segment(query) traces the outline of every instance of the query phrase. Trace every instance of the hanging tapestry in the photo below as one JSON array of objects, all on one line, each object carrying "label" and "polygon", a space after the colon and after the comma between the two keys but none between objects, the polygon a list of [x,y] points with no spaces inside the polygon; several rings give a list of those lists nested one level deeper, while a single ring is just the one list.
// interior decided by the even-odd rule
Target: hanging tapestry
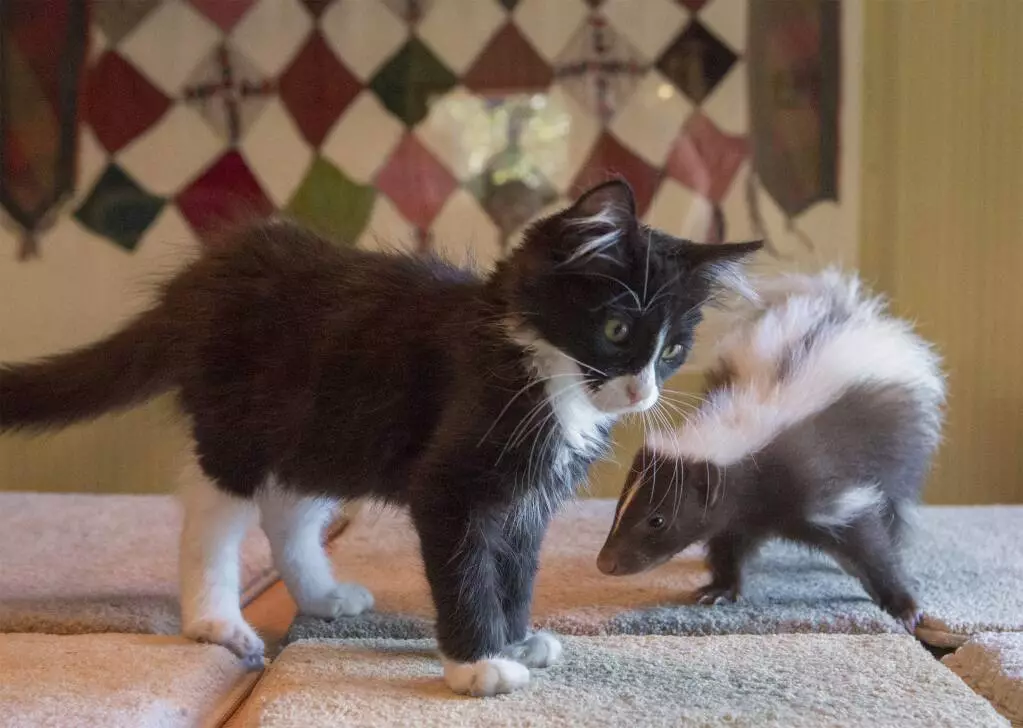
[{"label": "hanging tapestry", "polygon": [[0,204],[19,229],[23,240],[18,257],[26,258],[36,254],[35,235],[53,216],[57,206],[73,189],[76,163],[77,107],[86,42],[86,0],[0,0]]}]

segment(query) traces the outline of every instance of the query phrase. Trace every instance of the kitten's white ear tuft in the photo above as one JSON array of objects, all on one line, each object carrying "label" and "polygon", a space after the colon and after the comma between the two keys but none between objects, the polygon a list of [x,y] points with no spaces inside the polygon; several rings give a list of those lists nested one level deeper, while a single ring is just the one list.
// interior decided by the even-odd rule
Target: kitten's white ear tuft
[{"label": "kitten's white ear tuft", "polygon": [[582,194],[573,206],[561,214],[565,231],[574,234],[573,238],[578,243],[565,262],[570,262],[596,255],[617,244],[636,222],[635,202],[631,188],[624,180],[613,180],[597,186]]},{"label": "kitten's white ear tuft", "polygon": [[596,186],[583,193],[566,213],[569,218],[583,218],[601,216],[614,218],[621,225],[635,220],[636,214],[636,207],[633,192],[629,184],[623,179],[615,179]]}]

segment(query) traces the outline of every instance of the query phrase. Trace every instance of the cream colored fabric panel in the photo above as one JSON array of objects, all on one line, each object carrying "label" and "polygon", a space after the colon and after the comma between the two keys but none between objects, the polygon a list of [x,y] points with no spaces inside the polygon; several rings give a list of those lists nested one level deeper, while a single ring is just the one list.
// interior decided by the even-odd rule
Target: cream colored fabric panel
[{"label": "cream colored fabric panel", "polygon": [[1017,0],[937,0],[925,3],[867,0],[864,92],[863,267],[894,299],[898,312],[918,320],[922,333],[937,342],[946,359],[951,381],[950,412],[946,438],[926,496],[936,503],[1023,502],[1023,343],[1023,302],[1018,278],[1023,271],[1023,72],[1023,4]]}]

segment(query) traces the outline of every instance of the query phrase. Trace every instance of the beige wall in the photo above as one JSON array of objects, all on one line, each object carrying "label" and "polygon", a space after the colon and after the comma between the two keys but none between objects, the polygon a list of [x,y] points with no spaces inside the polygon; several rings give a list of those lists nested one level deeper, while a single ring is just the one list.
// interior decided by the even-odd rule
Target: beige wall
[{"label": "beige wall", "polygon": [[951,385],[947,438],[926,496],[933,502],[1023,502],[1023,297],[1019,283],[1023,268],[1023,3],[1018,0],[867,0],[865,19],[863,222],[862,266],[892,296],[899,311],[918,320],[922,332],[938,343],[945,357]]}]

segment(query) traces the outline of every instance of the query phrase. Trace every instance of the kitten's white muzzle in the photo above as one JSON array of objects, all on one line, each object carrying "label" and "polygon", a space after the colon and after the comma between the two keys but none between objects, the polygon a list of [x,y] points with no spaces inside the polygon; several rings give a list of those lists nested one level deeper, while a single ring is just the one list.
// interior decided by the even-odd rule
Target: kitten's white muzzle
[{"label": "kitten's white muzzle", "polygon": [[645,411],[656,403],[659,393],[652,367],[648,367],[636,375],[626,375],[609,380],[593,394],[593,400],[598,409],[609,414],[622,414]]}]

